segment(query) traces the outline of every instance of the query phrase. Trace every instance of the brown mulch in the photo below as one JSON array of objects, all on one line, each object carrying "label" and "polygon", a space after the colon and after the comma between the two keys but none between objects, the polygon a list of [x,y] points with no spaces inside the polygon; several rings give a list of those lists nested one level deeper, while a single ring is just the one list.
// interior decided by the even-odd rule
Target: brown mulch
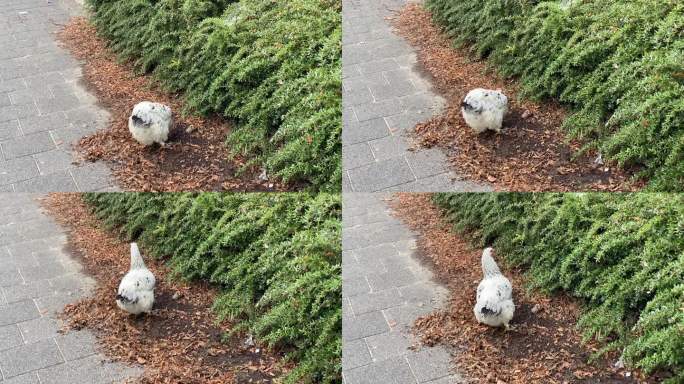
[{"label": "brown mulch", "polygon": [[116,306],[114,297],[120,281],[128,270],[130,261],[130,245],[121,241],[102,227],[78,194],[51,194],[41,203],[56,221],[68,230],[68,251],[83,264],[85,272],[96,280],[96,288],[91,296],[66,306],[62,315],[69,328],[76,329],[88,328],[94,332],[104,353],[114,360],[145,367],[141,383],[273,383],[285,368],[281,368],[275,353],[267,353],[258,346],[244,345],[245,336],[224,339],[231,326],[228,322],[219,322],[210,308],[218,292],[204,283],[186,283],[169,279],[169,270],[161,263],[146,257],[146,263],[157,279],[154,309],[150,314],[137,317],[127,314]]},{"label": "brown mulch", "polygon": [[432,267],[438,280],[447,286],[452,294],[446,308],[415,320],[414,331],[423,343],[429,345],[444,344],[456,349],[455,362],[458,369],[474,382],[503,384],[556,383],[654,383],[660,381],[655,377],[645,378],[638,372],[630,372],[612,366],[618,357],[613,354],[589,364],[590,354],[597,351],[598,345],[583,343],[575,325],[580,313],[579,305],[572,298],[562,295],[547,296],[524,292],[525,281],[522,271],[500,267],[513,284],[516,309],[511,331],[478,324],[471,310],[475,304],[475,291],[482,277],[480,262],[482,250],[473,248],[462,238],[450,231],[450,225],[441,219],[441,211],[431,202],[429,194],[397,194],[391,203],[395,214],[407,225],[419,234],[418,247],[421,259]]},{"label": "brown mulch", "polygon": [[[471,180],[491,183],[498,189],[517,191],[575,191],[579,190],[620,191],[640,189],[645,183],[632,181],[629,172],[607,164],[602,166],[595,164],[596,152],[578,155],[583,143],[577,140],[567,141],[561,128],[566,112],[558,105],[551,102],[540,104],[518,100],[519,86],[512,80],[505,80],[488,70],[484,62],[474,61],[464,50],[454,49],[449,38],[432,22],[430,13],[417,4],[409,4],[392,20],[399,33],[417,49],[419,68],[431,78],[437,89],[448,101],[448,106],[443,114],[417,125],[415,129],[422,145],[429,147],[437,146],[447,150],[451,161],[459,172]],[[473,133],[461,116],[460,105],[468,90],[478,88],[501,89],[509,98],[509,112],[504,122],[504,131],[500,135],[490,131],[481,135]]]},{"label": "brown mulch", "polygon": [[[235,175],[245,160],[239,158],[231,160],[224,142],[231,127],[226,120],[216,117],[180,116],[183,105],[180,95],[173,95],[160,90],[149,76],[135,75],[131,63],[119,63],[115,55],[107,47],[106,41],[98,37],[95,29],[83,16],[71,20],[58,34],[59,41],[76,57],[83,62],[83,70],[86,86],[96,94],[100,102],[111,114],[110,127],[81,139],[77,147],[86,161],[104,160],[113,168],[113,174],[124,189],[142,191],[228,190],[235,191],[258,191],[287,190],[296,187],[258,180],[256,169],[239,176]],[[132,139],[128,130],[128,118],[134,105],[144,99],[168,104],[173,110],[174,124],[169,136],[169,142],[163,147],[158,146],[144,147]]]}]

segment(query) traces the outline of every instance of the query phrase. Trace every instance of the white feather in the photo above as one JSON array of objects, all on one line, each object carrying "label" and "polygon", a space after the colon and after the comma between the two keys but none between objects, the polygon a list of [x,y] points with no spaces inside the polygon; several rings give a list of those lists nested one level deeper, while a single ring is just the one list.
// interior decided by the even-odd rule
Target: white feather
[{"label": "white feather", "polygon": [[149,313],[152,309],[154,302],[154,290],[156,282],[154,275],[146,266],[136,243],[131,243],[131,257],[130,268],[128,272],[122,280],[119,286],[116,302],[118,307],[129,313],[137,315],[143,313]]},{"label": "white feather", "polygon": [[162,144],[167,141],[169,132],[173,123],[172,113],[170,108],[163,104],[144,101],[135,105],[128,122],[129,130],[134,139],[140,143],[147,146],[157,143]]},{"label": "white feather", "polygon": [[510,282],[506,277],[502,275],[498,266],[492,256],[492,248],[488,248],[483,251],[481,263],[482,261],[483,278],[477,288],[476,301],[473,311],[478,322],[496,327],[503,326],[507,328],[514,315],[515,307],[512,297],[512,286]]},{"label": "white feather", "polygon": [[477,134],[482,133],[488,130],[501,131],[503,120],[508,110],[508,99],[504,94],[498,91],[478,88],[470,91],[463,100],[461,111],[465,121]]}]

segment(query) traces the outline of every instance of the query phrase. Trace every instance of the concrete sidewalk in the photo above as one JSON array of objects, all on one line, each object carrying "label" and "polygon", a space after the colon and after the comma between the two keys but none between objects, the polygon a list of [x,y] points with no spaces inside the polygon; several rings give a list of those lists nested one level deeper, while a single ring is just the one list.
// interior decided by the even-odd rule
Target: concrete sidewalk
[{"label": "concrete sidewalk", "polygon": [[451,170],[446,155],[439,149],[423,149],[411,143],[410,134],[415,125],[441,112],[446,101],[433,91],[431,83],[416,70],[416,54],[406,41],[395,34],[387,19],[406,4],[407,0],[343,0],[343,192],[404,191],[491,191],[491,186],[465,181]]},{"label": "concrete sidewalk", "polygon": [[58,333],[63,324],[54,316],[68,303],[72,303],[87,294],[95,282],[81,273],[81,266],[65,252],[66,236],[63,230],[41,210],[33,194],[0,194],[0,384],[34,383],[38,384],[109,383],[118,382],[141,375],[141,370],[116,363],[109,363],[97,350],[95,337],[87,330]]},{"label": "concrete sidewalk", "polygon": [[415,235],[397,219],[391,216],[385,200],[391,196],[385,194],[344,193],[343,200],[343,377],[345,384],[415,384],[419,383],[452,384],[464,382],[459,375],[450,369],[450,353],[442,347],[426,348],[411,338],[410,327],[415,319],[432,311],[441,305],[446,298],[447,290],[432,280],[432,273],[415,259]]},{"label": "concrete sidewalk", "polygon": [[107,166],[102,163],[73,164],[71,145],[82,137],[106,126],[109,116],[108,112],[96,105],[97,99],[83,87],[80,64],[56,43],[55,32],[82,8],[72,0],[1,0],[0,5],[0,192],[92,191],[112,188],[114,184]]}]

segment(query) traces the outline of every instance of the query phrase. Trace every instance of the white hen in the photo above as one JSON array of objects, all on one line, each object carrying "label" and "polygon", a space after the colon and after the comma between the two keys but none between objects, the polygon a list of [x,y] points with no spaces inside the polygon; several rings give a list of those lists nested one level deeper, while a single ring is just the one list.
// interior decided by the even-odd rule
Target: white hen
[{"label": "white hen", "polygon": [[485,132],[487,130],[501,131],[503,120],[508,110],[508,100],[506,96],[499,91],[477,88],[469,92],[464,99],[461,105],[462,114],[467,124],[478,134]]},{"label": "white hen", "polygon": [[130,269],[121,281],[116,298],[117,306],[125,311],[135,315],[151,312],[154,302],[154,291],[156,280],[152,273],[146,266],[136,243],[131,243],[131,254]]},{"label": "white hen", "polygon": [[129,120],[129,130],[134,139],[143,145],[148,146],[154,143],[164,144],[167,141],[169,132],[173,122],[171,109],[167,106],[162,104],[147,101],[143,101],[135,105]]},{"label": "white hen", "polygon": [[502,275],[498,266],[492,256],[492,248],[486,248],[483,252],[481,262],[484,276],[477,289],[477,301],[473,310],[476,318],[479,323],[483,323],[494,327],[503,326],[509,330],[509,323],[512,319],[514,314],[515,308],[512,298],[512,286],[510,282],[506,277]]}]

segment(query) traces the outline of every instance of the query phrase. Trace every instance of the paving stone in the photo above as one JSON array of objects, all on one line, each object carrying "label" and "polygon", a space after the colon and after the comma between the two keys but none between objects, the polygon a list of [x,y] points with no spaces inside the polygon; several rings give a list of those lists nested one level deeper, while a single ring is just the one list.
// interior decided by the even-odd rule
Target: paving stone
[{"label": "paving stone", "polygon": [[112,185],[111,172],[103,163],[92,163],[87,165],[75,168],[70,170],[71,173],[76,182],[78,189],[83,192],[94,191],[108,187]]},{"label": "paving stone", "polygon": [[355,250],[355,254],[357,255],[357,259],[372,258],[379,260],[383,258],[393,256],[397,254],[396,248],[391,244],[381,244]]},{"label": "paving stone", "polygon": [[347,146],[343,147],[343,164],[344,168],[348,169],[352,169],[360,166],[368,164],[375,161],[371,148],[367,143],[363,142],[361,143]]},{"label": "paving stone", "polygon": [[33,133],[42,132],[59,129],[64,129],[69,126],[69,122],[63,112],[57,112],[40,116],[34,116],[20,120],[21,127],[24,134],[28,135]]},{"label": "paving stone", "polygon": [[0,351],[3,350],[10,349],[14,347],[19,346],[23,344],[23,340],[20,332],[18,328],[15,324],[12,324],[0,327]]},{"label": "paving stone", "polygon": [[19,127],[19,124],[17,120],[11,120],[9,121],[0,122],[0,141],[10,139],[21,135],[21,131]]},{"label": "paving stone", "polygon": [[402,113],[386,117],[385,119],[391,132],[395,134],[412,130],[415,125],[425,120],[427,118],[420,114],[414,113],[402,112]]},{"label": "paving stone", "polygon": [[20,232],[21,238],[28,240],[40,239],[52,236],[61,232],[60,228],[53,222],[50,221],[34,220],[32,221],[28,221],[17,223],[15,230]]},{"label": "paving stone", "polygon": [[24,339],[25,343],[30,344],[41,340],[50,339],[58,335],[58,331],[60,330],[60,325],[57,320],[46,317],[39,318],[23,322],[17,324]]},{"label": "paving stone", "polygon": [[460,375],[452,375],[450,376],[449,376],[438,379],[431,381],[425,383],[427,384],[461,384],[466,383],[469,381],[463,379]]},{"label": "paving stone", "polygon": [[374,360],[384,360],[393,357],[405,355],[411,346],[412,342],[409,337],[409,336],[397,331],[393,331],[371,336],[365,339]]},{"label": "paving stone", "polygon": [[409,329],[417,318],[431,313],[436,308],[431,305],[416,306],[412,305],[405,306],[400,306],[389,308],[382,311],[389,324],[393,324],[400,329]]},{"label": "paving stone", "polygon": [[56,148],[55,144],[50,136],[47,132],[38,133],[7,140],[1,143],[2,151],[6,160],[9,160],[46,151]]},{"label": "paving stone", "polygon": [[[384,160],[401,157],[408,153],[410,146],[403,137],[391,135],[380,139],[369,141],[368,144],[372,151],[373,157],[378,160]],[[352,167],[348,167],[349,170]]]},{"label": "paving stone", "polygon": [[38,115],[38,111],[35,105],[31,104],[23,104],[19,105],[0,106],[0,122],[15,120]]},{"label": "paving stone", "polygon": [[370,102],[374,100],[373,94],[369,88],[365,87],[366,88],[361,88],[346,92],[343,95],[344,104],[349,106],[353,106]]},{"label": "paving stone", "polygon": [[359,339],[378,334],[384,333],[389,331],[389,327],[381,311],[375,311],[359,315],[349,318],[343,320],[343,342]]},{"label": "paving stone", "polygon": [[32,372],[33,373],[29,373],[13,377],[4,381],[3,384],[41,384],[38,377],[36,373]]},{"label": "paving stone", "polygon": [[47,88],[27,88],[14,91],[9,94],[12,104],[17,105],[26,104],[30,104],[34,103],[36,98],[41,97],[52,97],[51,91]]},{"label": "paving stone", "polygon": [[83,383],[108,383],[114,381],[113,372],[106,368],[101,359],[95,356],[91,356],[82,359],[68,362],[64,364],[43,369],[38,372],[42,384],[60,384]]},{"label": "paving stone", "polygon": [[33,76],[29,76],[24,79],[26,84],[28,88],[45,87],[55,84],[63,83],[67,80],[58,72],[56,71],[54,72],[44,73],[37,75]]},{"label": "paving stone", "polygon": [[359,339],[357,340],[343,341],[342,354],[342,366],[343,370],[348,370],[372,363],[370,353],[363,339]]},{"label": "paving stone", "polygon": [[[384,119],[379,118],[358,122],[356,122],[345,125],[342,133],[343,141],[345,144],[345,149],[354,144],[361,143],[372,140],[388,136],[390,132]],[[354,155],[352,151],[352,156]]]},{"label": "paving stone", "polygon": [[40,317],[40,314],[35,304],[32,300],[26,300],[20,302],[8,304],[5,308],[0,308],[0,325],[6,325],[29,320]]},{"label": "paving stone", "polygon": [[372,290],[375,291],[379,291],[392,288],[406,286],[418,281],[417,277],[409,268],[399,268],[401,269],[394,270],[380,274],[369,274],[367,278]]},{"label": "paving stone", "polygon": [[385,264],[381,260],[372,258],[365,258],[356,262],[361,266],[366,274],[366,277],[379,274],[383,274],[387,272],[387,268]]},{"label": "paving stone", "polygon": [[370,287],[365,277],[356,277],[356,278],[343,279],[343,297],[350,297],[362,294],[370,293]]},{"label": "paving stone", "polygon": [[41,175],[51,174],[73,168],[76,166],[73,158],[71,154],[60,149],[57,149],[39,153],[34,156]]},{"label": "paving stone", "polygon": [[7,106],[12,105],[12,102],[8,94],[4,94],[0,93],[0,106]]},{"label": "paving stone", "polygon": [[403,302],[403,300],[396,289],[388,290],[359,295],[349,298],[354,312],[357,316],[365,313],[385,309],[399,305]]},{"label": "paving stone", "polygon": [[27,282],[45,279],[48,279],[64,275],[66,271],[64,267],[60,262],[56,261],[51,261],[53,262],[43,264],[37,267],[28,267],[20,268],[20,272],[23,277]]},{"label": "paving stone", "polygon": [[40,297],[52,294],[53,290],[50,284],[47,280],[39,280],[20,284],[12,285],[4,287],[2,289],[6,299],[9,303],[13,303],[21,301]]},{"label": "paving stone", "polygon": [[40,312],[48,316],[53,316],[63,311],[65,305],[69,304],[78,299],[78,297],[61,295],[55,295],[53,296],[45,296],[34,300]]},{"label": "paving stone", "polygon": [[417,283],[399,288],[399,291],[404,299],[410,302],[422,305],[427,305],[439,303],[443,300],[445,295],[448,293],[445,289],[437,290],[434,285],[423,282],[419,282]]},{"label": "paving stone", "polygon": [[359,70],[362,74],[366,74],[393,70],[399,68],[398,63],[391,58],[386,58],[380,60],[363,62],[358,64],[357,66]]},{"label": "paving stone", "polygon": [[10,184],[38,176],[38,168],[34,159],[30,157],[23,157],[6,161],[0,161],[0,185]]},{"label": "paving stone", "polygon": [[[55,292],[64,293],[70,293],[78,291],[88,290],[91,285],[91,278],[84,278],[82,274],[78,273],[71,273],[71,274],[59,276],[55,278],[49,280],[51,287]],[[66,255],[65,258],[69,258]],[[67,260],[70,261],[75,261],[73,260]]]},{"label": "paving stone", "polygon": [[378,72],[379,73],[364,74],[359,76],[342,79],[343,87],[346,93],[350,93],[353,91],[358,90],[369,89],[369,86],[374,85],[380,85],[387,84],[387,80],[382,73]]},{"label": "paving stone", "polygon": [[363,104],[354,106],[354,111],[358,120],[361,122],[368,120],[387,117],[387,116],[391,116],[402,112],[402,107],[400,102],[395,99],[387,99],[385,100]]},{"label": "paving stone", "polygon": [[410,81],[406,80],[404,81],[391,83],[384,85],[370,85],[369,88],[373,97],[376,102],[381,100],[394,99],[410,95],[416,92],[416,89]]},{"label": "paving stone", "polygon": [[0,286],[6,286],[23,283],[23,279],[16,268],[8,268],[6,269],[0,270]]},{"label": "paving stone", "polygon": [[450,363],[451,357],[443,348],[427,348],[411,354],[407,355],[407,359],[414,374],[419,383],[427,382],[448,376],[451,374],[450,369]]},{"label": "paving stone", "polygon": [[[362,75],[361,74],[361,73],[356,65],[348,65],[342,67],[342,75],[343,79],[346,78],[354,77]],[[0,82],[0,86],[1,88],[1,84]]]},{"label": "paving stone", "polygon": [[400,357],[374,362],[374,363],[350,370],[345,372],[345,379],[348,384],[376,384],[380,383],[395,384],[415,384],[416,381],[405,358]]},{"label": "paving stone", "polygon": [[9,378],[35,370],[61,363],[63,360],[60,354],[57,346],[54,340],[49,339],[7,350],[0,352],[0,367],[5,377]]},{"label": "paving stone", "polygon": [[60,149],[73,149],[73,145],[77,143],[82,137],[92,134],[92,129],[90,129],[71,125],[62,129],[51,130],[50,133],[53,139],[53,140]]},{"label": "paving stone", "polygon": [[[7,93],[15,91],[26,88],[26,86],[23,80],[24,79],[9,79],[11,80],[6,80],[0,81],[0,93]],[[2,65],[1,62],[0,65]]]},{"label": "paving stone", "polygon": [[42,97],[35,100],[36,105],[41,114],[44,115],[62,111],[66,111],[72,109],[78,108],[81,104],[80,99],[76,95],[72,94],[64,94],[57,97],[52,97],[48,98]]},{"label": "paving stone", "polygon": [[71,110],[65,112],[68,120],[77,128],[86,128],[86,132],[94,132],[105,124],[109,118],[106,111],[100,111],[96,112],[92,110],[92,108],[83,107]]},{"label": "paving stone", "polygon": [[388,160],[381,161],[365,166],[354,169],[349,171],[350,178],[357,191],[378,191],[391,186],[402,184],[415,180],[415,178],[408,164],[405,160],[388,159]]},{"label": "paving stone", "polygon": [[447,171],[447,158],[439,149],[428,149],[409,153],[406,157],[415,175],[419,179],[443,173]]},{"label": "paving stone", "polygon": [[46,175],[41,175],[37,177],[27,180],[15,184],[15,192],[77,192],[78,189],[72,176],[68,171],[59,171],[54,173]]},{"label": "paving stone", "polygon": [[83,330],[79,331],[71,331],[63,335],[56,336],[55,339],[65,359],[69,361],[80,359],[92,355],[96,353],[96,339],[88,330]]}]

